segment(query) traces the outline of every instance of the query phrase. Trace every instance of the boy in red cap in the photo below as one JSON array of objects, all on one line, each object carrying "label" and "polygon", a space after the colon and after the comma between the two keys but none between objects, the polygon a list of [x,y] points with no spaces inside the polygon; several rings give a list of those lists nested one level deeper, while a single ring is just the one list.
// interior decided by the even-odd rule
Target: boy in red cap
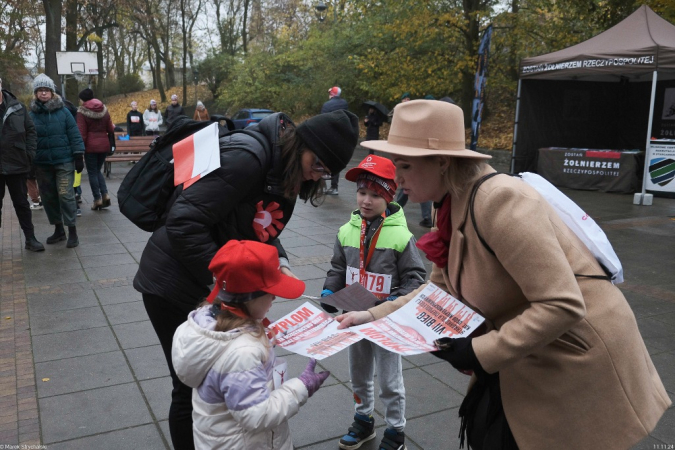
[{"label": "boy in red cap", "polygon": [[[358,209],[352,212],[350,221],[341,227],[338,233],[331,263],[321,296],[325,297],[353,283],[359,283],[383,301],[393,300],[414,290],[424,282],[426,271],[415,244],[415,239],[408,229],[403,210],[393,199],[396,189],[394,165],[389,159],[375,155],[369,155],[356,167],[347,172],[345,178],[357,183],[357,201]],[[350,450],[357,449],[365,442],[375,437],[373,413],[374,407],[374,394],[373,375],[376,366],[381,390],[380,398],[385,406],[385,421],[387,425],[380,448],[405,450],[405,389],[403,383],[401,357],[367,340],[362,340],[349,347],[350,372],[355,403],[354,422],[339,443],[340,448]],[[322,303],[324,310],[331,313],[337,312],[336,308]]]},{"label": "boy in red cap", "polygon": [[214,288],[205,302],[188,316],[188,320],[177,329],[173,339],[172,358],[176,373],[182,382],[192,388],[194,448],[201,449],[244,450],[251,449],[294,449],[287,422],[318,389],[330,373],[326,372],[314,373],[316,362],[313,358],[300,376],[276,386],[273,374],[276,358],[264,326],[269,323],[265,317],[276,295],[286,298],[298,298],[304,291],[304,282],[280,273],[278,250],[274,247],[260,242],[231,240],[218,251],[209,266],[216,280]]}]

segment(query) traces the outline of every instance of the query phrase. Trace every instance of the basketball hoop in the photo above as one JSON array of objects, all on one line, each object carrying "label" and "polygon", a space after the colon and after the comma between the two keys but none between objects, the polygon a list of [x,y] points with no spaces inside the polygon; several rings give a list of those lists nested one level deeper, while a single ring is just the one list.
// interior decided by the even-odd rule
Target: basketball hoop
[{"label": "basketball hoop", "polygon": [[84,72],[79,70],[75,70],[74,72],[73,70],[73,75],[79,83],[80,82],[85,81],[85,76],[86,76]]}]

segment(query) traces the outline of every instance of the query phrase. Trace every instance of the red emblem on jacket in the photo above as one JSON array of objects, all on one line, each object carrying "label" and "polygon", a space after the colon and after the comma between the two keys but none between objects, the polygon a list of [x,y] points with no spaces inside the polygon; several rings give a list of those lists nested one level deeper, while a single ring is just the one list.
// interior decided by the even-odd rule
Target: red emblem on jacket
[{"label": "red emblem on jacket", "polygon": [[284,224],[278,220],[283,218],[283,211],[279,209],[279,204],[275,202],[269,203],[266,208],[263,209],[263,203],[261,200],[257,205],[257,210],[253,222],[253,227],[256,234],[261,242],[267,242],[271,237],[273,238],[277,236],[280,230],[284,229]]}]

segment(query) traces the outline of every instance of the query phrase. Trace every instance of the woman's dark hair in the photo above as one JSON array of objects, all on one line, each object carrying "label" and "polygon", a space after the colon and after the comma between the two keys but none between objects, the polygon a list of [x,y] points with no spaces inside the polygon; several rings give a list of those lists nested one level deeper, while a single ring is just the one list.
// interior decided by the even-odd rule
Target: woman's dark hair
[{"label": "woman's dark hair", "polygon": [[292,200],[298,196],[307,203],[308,199],[313,206],[319,206],[324,198],[325,188],[325,182],[322,178],[318,181],[310,180],[304,180],[303,176],[302,159],[302,155],[306,151],[306,146],[302,140],[296,133],[294,127],[288,126],[279,142],[281,149],[281,155],[284,166],[284,180],[282,185],[285,197]]}]

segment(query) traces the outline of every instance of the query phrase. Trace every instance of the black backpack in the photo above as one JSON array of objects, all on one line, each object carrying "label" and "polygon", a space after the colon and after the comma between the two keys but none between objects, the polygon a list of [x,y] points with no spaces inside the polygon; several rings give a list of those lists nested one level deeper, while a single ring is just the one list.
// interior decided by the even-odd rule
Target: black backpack
[{"label": "black backpack", "polygon": [[[176,120],[165,134],[159,137],[150,145],[150,149],[134,166],[125,177],[121,184],[117,194],[120,211],[125,216],[142,230],[152,232],[161,227],[165,222],[167,210],[174,192],[178,189],[182,190],[182,186],[174,187],[173,144],[182,140],[211,124],[209,121],[197,121],[181,116]],[[219,138],[234,133],[245,133],[260,141],[260,137],[249,131],[241,130],[228,131],[225,127],[219,126]],[[212,121],[226,120],[220,116],[212,116]]]}]

